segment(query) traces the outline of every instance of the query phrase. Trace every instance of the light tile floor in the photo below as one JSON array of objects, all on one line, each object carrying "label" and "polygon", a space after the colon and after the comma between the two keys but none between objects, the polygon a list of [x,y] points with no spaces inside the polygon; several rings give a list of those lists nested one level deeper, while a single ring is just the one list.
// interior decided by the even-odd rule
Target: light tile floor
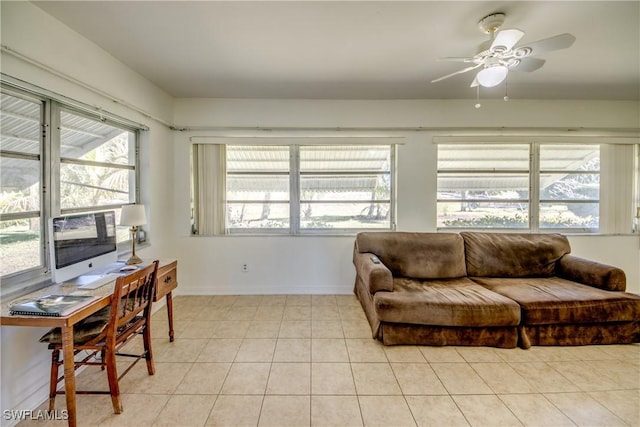
[{"label": "light tile floor", "polygon": [[[79,426],[203,426],[207,425],[278,426],[429,426],[519,426],[599,426],[640,426],[640,345],[568,347],[534,347],[528,350],[475,347],[426,347],[410,346],[386,347],[371,339],[371,331],[356,297],[348,295],[322,296],[181,296],[174,299],[176,341],[170,344],[167,337],[166,311],[163,307],[153,316],[153,328],[156,375],[148,376],[144,363],[139,363],[121,382],[124,413],[115,416],[108,396],[78,396]],[[98,368],[81,372],[77,386],[107,387],[105,375]],[[63,422],[23,421],[20,426],[67,425]],[[64,409],[64,396],[58,396],[57,409]]]}]

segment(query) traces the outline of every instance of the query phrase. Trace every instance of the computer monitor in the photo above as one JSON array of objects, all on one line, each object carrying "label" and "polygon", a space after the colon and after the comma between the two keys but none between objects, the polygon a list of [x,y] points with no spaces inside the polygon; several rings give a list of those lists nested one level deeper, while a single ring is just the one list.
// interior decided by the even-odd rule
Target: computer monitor
[{"label": "computer monitor", "polygon": [[96,269],[117,261],[116,219],[114,210],[102,212],[84,213],[64,215],[52,218],[49,229],[50,235],[51,261],[52,280],[56,283],[61,283],[88,273]]}]

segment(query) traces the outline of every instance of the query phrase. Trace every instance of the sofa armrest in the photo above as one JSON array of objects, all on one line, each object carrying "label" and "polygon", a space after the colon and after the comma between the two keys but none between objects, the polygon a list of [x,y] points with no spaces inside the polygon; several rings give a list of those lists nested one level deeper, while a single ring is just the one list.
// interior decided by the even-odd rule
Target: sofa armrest
[{"label": "sofa armrest", "polygon": [[369,290],[371,294],[373,294],[379,291],[393,291],[393,280],[391,271],[383,264],[375,254],[371,253],[360,253],[356,251],[354,254],[353,260],[357,274]]},{"label": "sofa armrest", "polygon": [[584,259],[570,255],[564,255],[557,263],[557,267],[556,271],[557,275],[563,278],[598,288],[611,291],[625,291],[626,287],[626,277],[624,271],[618,268],[608,265]]}]

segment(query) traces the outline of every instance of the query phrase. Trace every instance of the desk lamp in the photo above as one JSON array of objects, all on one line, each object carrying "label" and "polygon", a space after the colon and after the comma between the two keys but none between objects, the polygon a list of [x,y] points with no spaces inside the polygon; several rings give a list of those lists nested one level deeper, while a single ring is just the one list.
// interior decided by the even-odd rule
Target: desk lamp
[{"label": "desk lamp", "polygon": [[121,210],[120,225],[123,226],[131,226],[130,230],[132,242],[132,256],[126,261],[126,265],[133,265],[142,263],[142,259],[136,256],[135,251],[135,246],[137,238],[138,226],[145,225],[146,223],[146,217],[144,205],[136,204],[124,205]]}]

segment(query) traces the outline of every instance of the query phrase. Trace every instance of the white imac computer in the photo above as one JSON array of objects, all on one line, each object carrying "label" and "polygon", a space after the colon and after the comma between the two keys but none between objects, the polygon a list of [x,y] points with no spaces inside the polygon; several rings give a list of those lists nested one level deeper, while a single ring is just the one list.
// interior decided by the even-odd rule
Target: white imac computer
[{"label": "white imac computer", "polygon": [[52,279],[55,283],[68,282],[75,278],[74,282],[84,277],[87,283],[99,277],[89,275],[94,271],[117,261],[117,251],[116,220],[114,211],[72,214],[55,217],[51,220],[49,229]]}]

